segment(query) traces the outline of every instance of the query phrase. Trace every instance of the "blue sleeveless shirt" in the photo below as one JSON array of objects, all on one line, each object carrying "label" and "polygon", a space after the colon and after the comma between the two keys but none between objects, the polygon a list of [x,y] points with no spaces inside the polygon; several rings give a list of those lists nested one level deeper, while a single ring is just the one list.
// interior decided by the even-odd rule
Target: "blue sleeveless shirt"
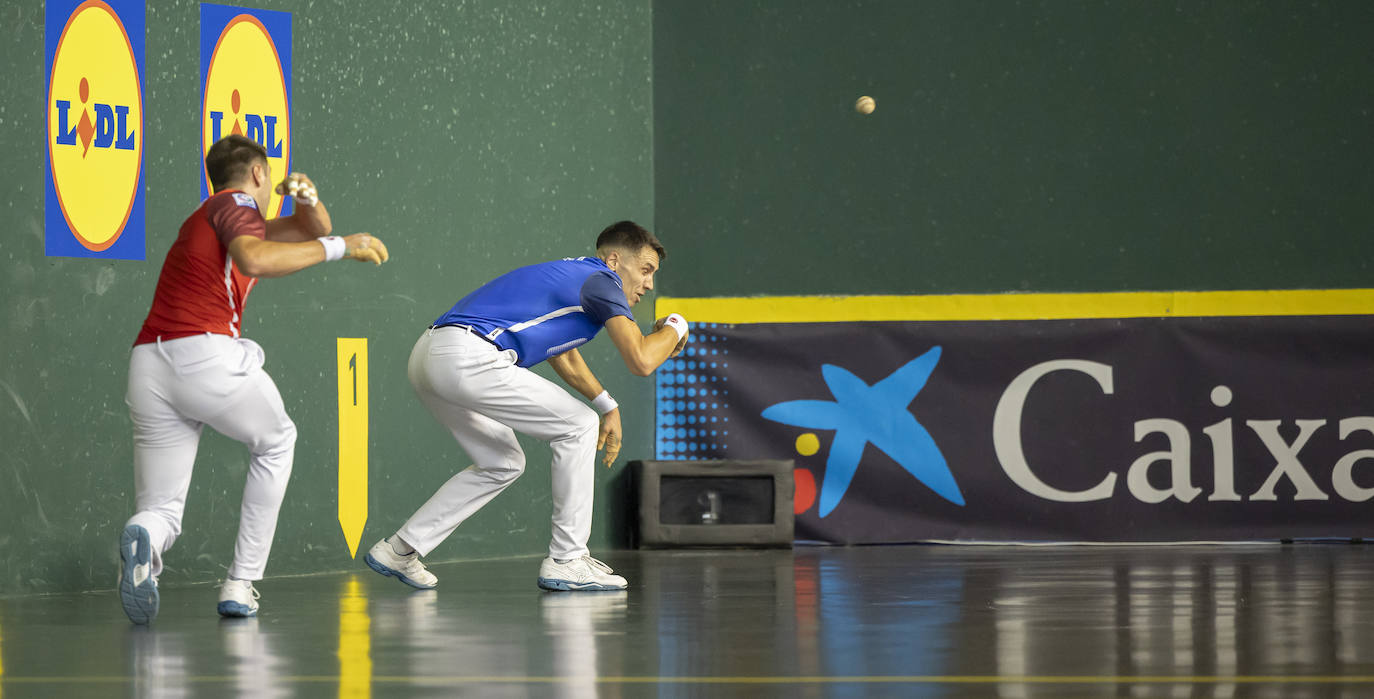
[{"label": "blue sleeveless shirt", "polygon": [[619,277],[598,257],[578,257],[559,260],[518,268],[485,284],[463,298],[435,321],[434,326],[464,325],[501,349],[515,350],[518,365],[527,368],[585,343],[594,337],[611,317],[622,315],[634,320]]}]

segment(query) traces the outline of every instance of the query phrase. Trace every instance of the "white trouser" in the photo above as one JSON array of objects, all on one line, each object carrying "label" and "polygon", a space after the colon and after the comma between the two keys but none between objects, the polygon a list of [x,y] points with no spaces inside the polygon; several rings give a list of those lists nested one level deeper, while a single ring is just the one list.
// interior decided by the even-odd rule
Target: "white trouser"
[{"label": "white trouser", "polygon": [[249,580],[262,579],[293,462],[296,428],[285,412],[277,386],[262,369],[264,358],[261,348],[250,340],[208,334],[138,345],[131,352],[127,401],[134,426],[136,513],[125,525],[142,525],[150,535],[154,576],[162,571],[162,553],[170,548],[181,531],[181,524],[200,435],[204,424],[246,445],[252,453],[242,500],[239,531],[229,576]]},{"label": "white trouser", "polygon": [[512,483],[524,470],[526,460],[515,435],[515,430],[549,443],[552,449],[552,540],[548,554],[556,558],[576,558],[588,553],[586,546],[591,530],[594,483],[594,465],[599,419],[594,410],[552,382],[517,365],[514,351],[502,351],[461,327],[446,327],[426,331],[418,340],[409,359],[408,376],[422,403],[452,434],[474,463],[447,481],[398,531],[401,538],[425,556],[454,531],[460,524]]}]

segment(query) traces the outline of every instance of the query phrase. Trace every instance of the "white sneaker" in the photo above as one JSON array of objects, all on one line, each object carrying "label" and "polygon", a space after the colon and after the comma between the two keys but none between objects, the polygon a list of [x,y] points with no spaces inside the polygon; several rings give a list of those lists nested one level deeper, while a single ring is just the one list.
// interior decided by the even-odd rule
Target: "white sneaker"
[{"label": "white sneaker", "polygon": [[126,614],[134,624],[149,624],[157,617],[160,601],[157,578],[151,575],[151,554],[149,534],[143,526],[129,525],[122,531],[119,552],[121,563],[117,588]]},{"label": "white sneaker", "polygon": [[251,617],[256,615],[259,607],[257,601],[260,597],[260,593],[255,589],[251,581],[228,579],[222,585],[217,610],[220,615],[226,617]]},{"label": "white sneaker", "polygon": [[613,570],[606,564],[588,555],[560,564],[551,557],[546,557],[541,564],[537,584],[541,589],[555,591],[601,591],[626,589],[628,584],[625,578],[613,574]]},{"label": "white sneaker", "polygon": [[431,589],[437,587],[437,577],[430,573],[419,559],[418,552],[412,551],[409,555],[398,555],[385,538],[371,548],[365,559],[366,564],[375,571],[385,576],[395,577],[406,584],[419,589]]}]

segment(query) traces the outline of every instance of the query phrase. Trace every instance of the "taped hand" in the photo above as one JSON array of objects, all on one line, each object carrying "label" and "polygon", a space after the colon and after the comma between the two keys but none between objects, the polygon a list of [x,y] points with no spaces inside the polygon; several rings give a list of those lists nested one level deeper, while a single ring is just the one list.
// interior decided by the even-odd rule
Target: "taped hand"
[{"label": "taped hand", "polygon": [[345,257],[359,261],[370,262],[379,265],[388,260],[389,256],[387,249],[381,240],[366,233],[357,233],[344,238],[346,244]]},{"label": "taped hand", "polygon": [[312,206],[318,204],[318,195],[316,187],[308,177],[302,173],[290,173],[287,178],[277,185],[276,194],[283,196],[291,196],[299,205]]}]

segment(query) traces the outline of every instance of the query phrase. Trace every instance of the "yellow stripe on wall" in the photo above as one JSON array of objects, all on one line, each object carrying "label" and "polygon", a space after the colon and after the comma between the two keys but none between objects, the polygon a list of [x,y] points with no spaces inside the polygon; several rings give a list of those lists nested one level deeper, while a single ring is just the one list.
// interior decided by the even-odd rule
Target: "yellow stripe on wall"
[{"label": "yellow stripe on wall", "polygon": [[1312,290],[1205,291],[1084,293],[1022,293],[965,295],[908,295],[804,296],[685,298],[661,297],[656,300],[656,315],[678,312],[692,322],[737,323],[788,323],[878,321],[972,321],[1179,317],[1374,315],[1374,289]]},{"label": "yellow stripe on wall", "polygon": [[338,472],[338,518],[350,552],[350,557],[355,557],[368,515],[368,405],[367,338],[337,338],[338,376],[339,453]]}]

